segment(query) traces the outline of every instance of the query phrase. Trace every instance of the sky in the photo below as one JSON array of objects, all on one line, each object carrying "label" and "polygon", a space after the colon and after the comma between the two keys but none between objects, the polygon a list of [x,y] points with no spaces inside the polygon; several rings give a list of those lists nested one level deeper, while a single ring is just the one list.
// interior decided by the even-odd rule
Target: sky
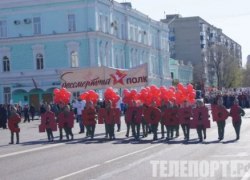
[{"label": "sky", "polygon": [[242,63],[245,67],[247,57],[250,53],[250,0],[115,0],[118,2],[131,2],[133,8],[147,15],[151,18],[155,20],[165,19],[165,14],[180,14],[182,17],[199,16],[210,24],[222,29],[224,34],[225,34],[242,46]]}]

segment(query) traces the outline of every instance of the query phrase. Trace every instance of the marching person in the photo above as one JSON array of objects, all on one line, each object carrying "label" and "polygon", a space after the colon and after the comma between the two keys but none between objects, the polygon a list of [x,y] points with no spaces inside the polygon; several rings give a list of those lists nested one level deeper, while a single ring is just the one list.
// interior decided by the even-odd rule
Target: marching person
[{"label": "marching person", "polygon": [[153,141],[158,140],[157,134],[159,121],[161,120],[161,113],[160,109],[156,107],[156,103],[157,102],[153,101],[151,107],[147,108],[144,112],[145,117],[148,124],[151,124],[151,129],[153,133]]},{"label": "marching person", "polygon": [[95,130],[96,124],[96,116],[97,114],[94,106],[92,101],[87,101],[86,103],[86,107],[83,111],[82,114],[84,121],[85,122],[83,122],[86,127],[87,131],[86,136],[88,137],[90,136],[92,140],[94,137]]},{"label": "marching person", "polygon": [[109,99],[107,102],[106,100],[105,111],[106,109],[106,114],[105,123],[107,127],[107,130],[109,137],[110,140],[115,139],[115,135],[114,128],[115,124],[114,115],[112,109],[112,103]]},{"label": "marching person", "polygon": [[46,111],[45,113],[41,115],[41,118],[42,122],[44,117],[46,119],[44,119],[45,121],[46,131],[48,138],[49,143],[50,141],[52,142],[54,141],[54,137],[53,134],[52,129],[55,124],[56,127],[55,115],[51,110],[51,106],[49,105],[46,106]]},{"label": "marching person", "polygon": [[226,123],[227,122],[225,122],[227,118],[229,113],[228,112],[223,104],[223,99],[221,96],[217,101],[217,105],[213,105],[212,108],[212,110],[213,120],[217,122],[218,132],[218,140],[220,141],[224,139],[224,131]]},{"label": "marching person", "polygon": [[134,102],[135,104],[134,110],[132,111],[131,122],[132,132],[134,139],[138,141],[139,139],[140,141],[140,126],[142,118],[142,110],[141,108],[143,107],[140,107],[136,106],[136,102]]},{"label": "marching person", "polygon": [[165,132],[164,117],[163,118],[165,111],[167,108],[166,102],[163,100],[161,102],[161,108],[160,106],[161,114],[161,122],[160,120],[161,127],[161,136],[162,134],[161,139],[163,139],[165,138]]},{"label": "marching person", "polygon": [[58,108],[58,112],[56,118],[57,118],[56,120],[58,124],[59,132],[59,139],[60,141],[63,140],[63,123],[61,122],[65,121],[63,119],[62,112],[64,112],[65,105],[63,103],[59,103]]},{"label": "marching person", "polygon": [[233,126],[235,130],[236,134],[236,140],[239,140],[240,138],[240,130],[242,121],[241,116],[244,116],[245,115],[245,111],[239,106],[239,102],[238,99],[235,99],[234,101],[234,105],[231,107],[230,112],[230,116],[232,116]]},{"label": "marching person", "polygon": [[[133,119],[136,113],[136,112],[131,110],[135,109],[136,105],[136,103],[137,102],[133,101],[128,105],[128,109],[125,114],[125,120],[127,129],[126,134],[126,135],[124,136],[129,137],[130,128],[132,127],[133,127],[133,126],[132,122],[133,123],[132,119]],[[132,134],[134,136],[135,136],[134,134],[135,132],[133,131],[134,129],[132,128]]]},{"label": "marching person", "polygon": [[206,130],[205,121],[208,121],[208,116],[209,118],[208,111],[207,106],[206,108],[202,100],[197,100],[196,104],[197,106],[198,107],[194,108],[194,115],[196,112],[197,116],[194,116],[194,120],[196,117],[197,124],[196,128],[199,140],[199,142],[203,142],[203,139],[206,139]]},{"label": "marching person", "polygon": [[190,127],[190,122],[192,115],[192,109],[190,105],[189,105],[187,100],[185,100],[182,106],[179,110],[178,112],[179,116],[178,115],[179,119],[183,132],[184,136],[184,140],[189,141]]},{"label": "marching person", "polygon": [[67,104],[64,108],[63,112],[62,112],[59,114],[60,118],[62,121],[59,123],[61,123],[61,127],[64,129],[66,136],[67,140],[69,140],[69,136],[71,136],[71,140],[75,139],[74,138],[74,134],[73,136],[72,130],[74,121],[74,112],[70,111],[70,106],[68,105]]},{"label": "marching person", "polygon": [[143,104],[142,109],[143,113],[142,111],[142,123],[143,137],[142,135],[143,138],[148,136],[149,128],[149,126],[145,119],[144,113],[148,107],[146,104]]},{"label": "marching person", "polygon": [[178,110],[177,106],[173,106],[175,105],[170,101],[168,101],[167,104],[167,106],[164,112],[162,112],[163,116],[164,116],[163,119],[163,123],[165,124],[167,131],[167,135],[166,140],[169,141],[171,139],[173,139],[175,129],[176,131],[176,138],[177,136],[177,124],[179,127],[178,114]]},{"label": "marching person", "polygon": [[20,128],[18,127],[18,123],[22,122],[21,121],[21,119],[19,115],[18,113],[17,115],[17,111],[15,107],[11,107],[11,111],[9,116],[8,119],[8,126],[11,132],[11,140],[9,144],[13,144],[14,142],[14,133],[16,133],[16,144],[19,144],[19,136]]}]

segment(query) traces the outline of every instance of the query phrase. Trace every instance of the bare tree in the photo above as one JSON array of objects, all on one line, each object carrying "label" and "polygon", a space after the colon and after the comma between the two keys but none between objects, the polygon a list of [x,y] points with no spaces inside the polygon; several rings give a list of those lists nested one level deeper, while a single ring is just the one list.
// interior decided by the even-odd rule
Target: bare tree
[{"label": "bare tree", "polygon": [[213,73],[208,75],[212,76],[215,75],[217,83],[217,88],[220,89],[223,87],[227,88],[232,87],[238,86],[240,85],[242,81],[241,76],[242,78],[241,71],[241,67],[239,67],[239,60],[232,56],[229,51],[225,46],[219,45],[213,45],[207,50],[208,62],[208,69],[210,69],[210,72],[215,72]]}]

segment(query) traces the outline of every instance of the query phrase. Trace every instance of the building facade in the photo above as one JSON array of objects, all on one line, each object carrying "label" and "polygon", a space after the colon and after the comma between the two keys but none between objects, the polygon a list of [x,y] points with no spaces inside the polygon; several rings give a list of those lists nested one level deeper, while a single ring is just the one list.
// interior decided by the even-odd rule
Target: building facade
[{"label": "building facade", "polygon": [[191,63],[190,62],[186,64],[185,65],[183,61],[179,61],[172,58],[169,59],[169,63],[170,69],[171,77],[173,84],[180,82],[181,83],[184,85],[186,85],[190,83],[193,83],[193,67]]},{"label": "building facade", "polygon": [[[59,71],[63,70],[93,67],[105,65],[106,66],[118,68],[127,69],[137,66],[141,64],[148,63],[149,84],[162,85],[170,85],[169,58],[168,27],[165,23],[152,20],[146,15],[133,9],[130,3],[118,3],[112,0],[43,0],[39,1],[33,0],[2,0],[0,3],[0,71],[0,103],[33,103],[37,108],[42,101],[52,102],[52,93],[53,89],[60,86]],[[80,92],[72,92],[75,96]]]},{"label": "building facade", "polygon": [[223,33],[221,29],[215,27],[199,17],[182,17],[177,14],[172,15],[166,15],[166,19],[160,20],[166,23],[169,27],[170,55],[171,58],[178,59],[182,59],[187,62],[192,62],[194,69],[194,82],[199,84],[201,86],[216,86],[216,79],[215,74],[213,68],[209,66],[209,62],[208,61],[210,56],[208,52],[211,47],[215,45],[220,45],[226,48],[228,51],[234,58],[238,60],[239,66],[242,66],[242,58],[241,47],[239,44]]}]

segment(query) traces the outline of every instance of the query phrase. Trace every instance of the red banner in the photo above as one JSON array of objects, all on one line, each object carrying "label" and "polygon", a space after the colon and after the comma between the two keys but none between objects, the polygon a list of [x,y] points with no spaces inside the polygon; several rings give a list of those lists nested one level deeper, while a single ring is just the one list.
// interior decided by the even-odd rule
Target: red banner
[{"label": "red banner", "polygon": [[69,112],[65,113],[67,112],[62,112],[58,114],[58,127],[61,128],[67,127],[72,128],[73,128],[74,124],[74,112]]},{"label": "red banner", "polygon": [[186,107],[184,108],[180,108],[178,111],[178,116],[180,125],[181,124],[189,124],[190,122],[190,120],[192,116],[192,108],[190,107]]},{"label": "red banner", "polygon": [[20,128],[18,127],[18,123],[22,122],[21,121],[21,119],[19,115],[17,114],[13,115],[11,115],[8,119],[8,128],[9,128],[11,132],[16,132],[16,133],[20,132]]},{"label": "red banner", "polygon": [[172,108],[170,109],[171,108],[167,109],[164,111],[163,118],[163,124],[169,126],[174,126],[179,124],[178,115],[178,109],[176,108]]},{"label": "red banner", "polygon": [[46,112],[43,114],[41,114],[41,124],[39,126],[39,132],[45,132],[46,128],[51,128],[53,132],[54,131],[57,131],[57,125],[55,119],[55,115],[54,113],[50,111],[51,112]]},{"label": "red banner", "polygon": [[102,123],[109,124],[119,124],[121,123],[120,119],[121,113],[119,108],[112,108],[108,110],[104,108],[100,108],[98,112],[98,124],[104,124]]},{"label": "red banner", "polygon": [[144,114],[145,121],[149,124],[158,124],[161,119],[161,113],[160,109],[159,109],[155,107],[147,107],[149,108],[145,109]]},{"label": "red banner", "polygon": [[127,123],[131,123],[131,121],[136,124],[140,124],[142,120],[142,108],[140,107],[129,107],[126,112],[125,115],[125,122]]},{"label": "red banner", "polygon": [[83,123],[85,125],[94,125],[96,124],[96,120],[95,119],[97,114],[96,113],[95,109],[93,108],[89,108],[87,109],[86,109],[82,111]]},{"label": "red banner", "polygon": [[224,121],[228,118],[229,114],[229,113],[224,106],[214,105],[211,106],[212,112],[213,121]]},{"label": "red banner", "polygon": [[190,121],[190,128],[196,128],[200,125],[201,125],[205,128],[210,128],[210,123],[208,111],[208,108],[204,107],[198,107],[193,109],[193,120]]}]

